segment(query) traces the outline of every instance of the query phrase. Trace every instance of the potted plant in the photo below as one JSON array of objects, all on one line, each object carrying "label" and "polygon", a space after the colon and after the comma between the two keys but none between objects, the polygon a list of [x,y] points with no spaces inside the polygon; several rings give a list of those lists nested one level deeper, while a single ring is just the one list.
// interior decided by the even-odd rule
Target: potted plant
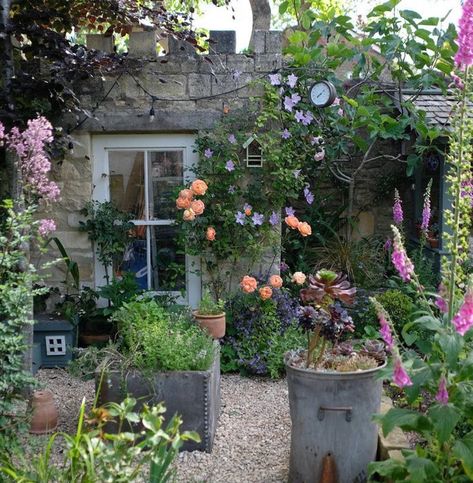
[{"label": "potted plant", "polygon": [[[336,464],[339,482],[365,481],[368,464],[376,458],[378,433],[371,416],[380,409],[382,382],[377,376],[385,363],[384,344],[371,342],[357,348],[350,343],[340,341],[344,334],[353,332],[354,326],[351,318],[340,302],[351,304],[356,291],[344,276],[328,270],[321,270],[308,278],[308,286],[300,290],[301,305],[299,321],[307,334],[308,348],[287,352],[285,358],[292,425],[289,481],[294,483],[315,481],[322,476],[325,464]],[[301,273],[296,273],[292,279],[302,286],[307,278]]]},{"label": "potted plant", "polygon": [[197,309],[193,311],[193,315],[201,328],[206,330],[214,339],[218,339],[224,337],[226,328],[226,318],[224,310],[224,303],[222,300],[214,301],[211,296],[209,291],[205,290],[202,298]]},{"label": "potted plant", "polygon": [[[126,303],[112,315],[117,325],[117,351],[110,351],[110,356],[98,367],[95,375],[97,396],[101,403],[122,401],[127,394],[139,401],[140,405],[152,405],[164,401],[168,410],[169,417],[177,413],[182,417],[184,429],[197,432],[201,438],[201,442],[189,441],[182,446],[184,450],[203,450],[211,452],[216,426],[220,412],[220,365],[219,344],[197,325],[193,322],[189,312],[185,310],[167,310],[152,299],[144,298]],[[129,429],[133,431],[140,429],[131,424]]]}]

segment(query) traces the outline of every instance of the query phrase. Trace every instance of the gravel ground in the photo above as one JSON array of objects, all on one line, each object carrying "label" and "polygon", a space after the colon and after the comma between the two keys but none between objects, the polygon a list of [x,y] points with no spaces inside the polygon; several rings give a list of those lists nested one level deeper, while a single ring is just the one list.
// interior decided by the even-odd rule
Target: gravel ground
[{"label": "gravel ground", "polygon": [[[222,409],[212,453],[194,452],[181,452],[176,462],[178,482],[239,483],[274,483],[287,481],[290,438],[290,422],[286,380],[275,381],[264,379],[243,378],[237,375],[223,375],[221,384],[222,402]],[[81,401],[83,397],[90,406],[94,398],[94,381],[82,381],[68,374],[65,370],[57,369],[39,370],[37,377],[40,382],[54,393],[59,413],[59,431],[74,433]],[[45,438],[41,437],[32,437],[31,446],[37,448]],[[60,448],[56,448],[53,460],[58,463],[62,457]]]}]

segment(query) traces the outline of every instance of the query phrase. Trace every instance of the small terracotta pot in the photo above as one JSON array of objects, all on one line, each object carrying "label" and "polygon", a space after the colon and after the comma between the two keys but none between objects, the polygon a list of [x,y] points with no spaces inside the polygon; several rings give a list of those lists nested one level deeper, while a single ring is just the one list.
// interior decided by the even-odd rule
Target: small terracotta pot
[{"label": "small terracotta pot", "polygon": [[201,328],[206,330],[214,339],[218,339],[224,337],[225,333],[226,325],[225,313],[223,311],[221,314],[211,315],[205,315],[199,314],[197,310],[193,311],[193,315],[199,324]]},{"label": "small terracotta pot", "polygon": [[88,346],[99,343],[105,343],[109,341],[111,337],[110,334],[80,334],[79,337],[80,341],[84,346]]},{"label": "small terracotta pot", "polygon": [[44,434],[56,431],[58,423],[58,413],[54,401],[52,392],[48,390],[42,390],[40,391],[34,391],[31,401],[32,415],[29,432],[33,434]]},{"label": "small terracotta pot", "polygon": [[428,242],[429,242],[431,248],[435,249],[439,247],[439,242],[438,238],[428,238]]}]

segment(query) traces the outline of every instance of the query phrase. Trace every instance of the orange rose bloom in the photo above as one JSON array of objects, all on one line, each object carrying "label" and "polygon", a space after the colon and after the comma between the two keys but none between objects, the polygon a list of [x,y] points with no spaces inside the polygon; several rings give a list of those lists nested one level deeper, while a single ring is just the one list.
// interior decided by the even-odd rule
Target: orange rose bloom
[{"label": "orange rose bloom", "polygon": [[179,209],[187,209],[191,207],[191,199],[187,198],[179,197],[176,200],[176,207]]},{"label": "orange rose bloom", "polygon": [[209,241],[214,241],[216,236],[216,232],[214,228],[212,227],[208,227],[206,231],[206,239]]},{"label": "orange rose bloom", "polygon": [[297,229],[300,222],[299,221],[294,215],[290,215],[285,218],[285,223],[292,229]]},{"label": "orange rose bloom", "polygon": [[191,185],[191,189],[194,194],[199,196],[205,194],[208,188],[207,184],[202,180],[196,179],[198,180],[193,181]]},{"label": "orange rose bloom", "polygon": [[274,288],[281,288],[283,284],[283,282],[282,278],[278,275],[272,275],[269,279],[269,284]]},{"label": "orange rose bloom", "polygon": [[182,189],[179,194],[179,198],[183,198],[187,199],[192,200],[193,196],[193,194],[192,190],[188,189]]},{"label": "orange rose bloom", "polygon": [[297,284],[300,285],[304,284],[306,280],[306,276],[304,273],[300,272],[295,272],[292,277],[292,281]]},{"label": "orange rose bloom", "polygon": [[312,234],[312,230],[310,225],[306,222],[300,222],[297,227],[301,235],[304,237]]},{"label": "orange rose bloom", "polygon": [[190,206],[191,208],[194,212],[196,216],[197,216],[201,215],[204,211],[205,207],[204,203],[200,200],[196,200],[192,201]]},{"label": "orange rose bloom", "polygon": [[271,298],[272,296],[272,290],[269,286],[265,286],[259,289],[260,298],[263,300],[267,300]]},{"label": "orange rose bloom", "polygon": [[192,221],[195,219],[195,215],[194,211],[190,208],[184,211],[183,216],[184,221]]},{"label": "orange rose bloom", "polygon": [[250,208],[246,208],[244,212],[246,216],[250,216],[252,214],[252,210]]},{"label": "orange rose bloom", "polygon": [[241,289],[246,293],[251,293],[255,291],[257,287],[257,282],[255,278],[248,276],[244,276],[240,283]]}]

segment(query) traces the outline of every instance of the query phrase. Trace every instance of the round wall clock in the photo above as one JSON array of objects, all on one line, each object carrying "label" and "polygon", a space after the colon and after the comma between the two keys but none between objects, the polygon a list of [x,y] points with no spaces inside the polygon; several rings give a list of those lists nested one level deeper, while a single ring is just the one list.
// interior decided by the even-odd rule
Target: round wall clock
[{"label": "round wall clock", "polygon": [[309,90],[309,98],[313,105],[319,108],[322,108],[330,106],[336,98],[336,90],[333,84],[327,80],[323,80],[314,83]]}]

